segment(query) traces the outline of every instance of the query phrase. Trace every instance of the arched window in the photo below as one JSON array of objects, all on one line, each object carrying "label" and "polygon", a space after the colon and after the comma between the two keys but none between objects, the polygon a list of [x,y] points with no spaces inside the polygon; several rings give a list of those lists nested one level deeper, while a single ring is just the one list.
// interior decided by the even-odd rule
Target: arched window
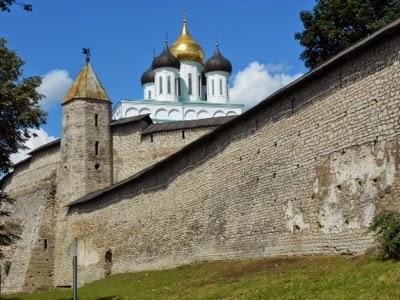
[{"label": "arched window", "polygon": [[175,95],[181,94],[179,92],[179,78],[175,78]]},{"label": "arched window", "polygon": [[159,94],[162,94],[163,93],[163,89],[162,85],[163,85],[162,77],[160,75],[159,80]]},{"label": "arched window", "polygon": [[191,95],[192,95],[192,74],[190,73],[188,73],[188,94]]},{"label": "arched window", "polygon": [[222,83],[223,85],[222,80],[223,79],[219,79],[219,87],[220,95],[223,95],[223,88]]},{"label": "arched window", "polygon": [[95,114],[95,126],[98,127],[98,114]]},{"label": "arched window", "polygon": [[148,91],[148,99],[151,99],[151,91]]},{"label": "arched window", "polygon": [[198,94],[200,98],[201,96],[201,84],[202,86],[201,81],[201,77],[199,74],[198,79]]},{"label": "arched window", "polygon": [[211,86],[212,91],[212,95],[214,95],[214,80],[213,78],[211,82],[212,88]]},{"label": "arched window", "polygon": [[171,94],[171,76],[167,76],[167,93],[170,94]]}]

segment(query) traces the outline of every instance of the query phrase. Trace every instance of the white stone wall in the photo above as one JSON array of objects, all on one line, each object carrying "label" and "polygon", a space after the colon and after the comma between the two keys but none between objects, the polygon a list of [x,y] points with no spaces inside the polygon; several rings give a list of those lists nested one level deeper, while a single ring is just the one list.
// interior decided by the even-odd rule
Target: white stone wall
[{"label": "white stone wall", "polygon": [[242,113],[243,105],[231,104],[200,102],[182,102],[160,101],[153,101],[145,100],[137,101],[121,100],[114,109],[113,114],[113,119],[118,119],[147,114],[156,122],[169,121],[190,120],[226,116],[234,116]]}]

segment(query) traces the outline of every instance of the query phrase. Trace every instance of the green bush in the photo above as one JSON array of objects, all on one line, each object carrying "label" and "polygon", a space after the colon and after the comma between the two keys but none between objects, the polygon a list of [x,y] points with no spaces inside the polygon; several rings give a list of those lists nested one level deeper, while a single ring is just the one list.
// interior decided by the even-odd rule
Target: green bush
[{"label": "green bush", "polygon": [[369,230],[374,232],[377,236],[380,243],[381,249],[381,254],[383,258],[388,259],[393,259],[400,260],[400,212],[386,211],[382,213],[375,216]]}]

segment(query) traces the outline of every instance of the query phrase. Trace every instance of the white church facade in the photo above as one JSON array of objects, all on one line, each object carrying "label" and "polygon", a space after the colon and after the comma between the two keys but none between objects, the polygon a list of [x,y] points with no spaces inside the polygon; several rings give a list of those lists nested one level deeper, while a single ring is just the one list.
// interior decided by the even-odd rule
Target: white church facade
[{"label": "white church facade", "polygon": [[182,33],[170,49],[167,42],[163,52],[158,56],[154,57],[150,68],[142,74],[141,81],[143,92],[143,100],[122,100],[117,103],[112,114],[113,119],[118,119],[140,115],[149,114],[154,122],[162,122],[199,119],[226,116],[234,116],[242,113],[243,105],[229,103],[229,80],[232,70],[231,62],[222,55],[218,45],[213,56],[207,60],[204,59],[204,52],[202,48],[191,36],[188,31],[186,21],[184,18]]}]

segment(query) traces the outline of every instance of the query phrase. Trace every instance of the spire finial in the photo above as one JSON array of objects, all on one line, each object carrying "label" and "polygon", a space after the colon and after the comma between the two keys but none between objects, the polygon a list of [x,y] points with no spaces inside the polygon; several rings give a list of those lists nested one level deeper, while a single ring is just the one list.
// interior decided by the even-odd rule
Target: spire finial
[{"label": "spire finial", "polygon": [[156,56],[156,51],[154,47],[153,50],[153,61]]},{"label": "spire finial", "polygon": [[183,12],[183,23],[186,23],[186,9],[184,9]]},{"label": "spire finial", "polygon": [[216,35],[216,39],[215,42],[216,48],[220,49],[219,48],[218,35]]},{"label": "spire finial", "polygon": [[168,32],[166,32],[165,35],[165,44],[168,49]]},{"label": "spire finial", "polygon": [[88,48],[82,48],[82,52],[85,56],[85,60],[87,64],[88,63],[90,62],[90,49]]}]

